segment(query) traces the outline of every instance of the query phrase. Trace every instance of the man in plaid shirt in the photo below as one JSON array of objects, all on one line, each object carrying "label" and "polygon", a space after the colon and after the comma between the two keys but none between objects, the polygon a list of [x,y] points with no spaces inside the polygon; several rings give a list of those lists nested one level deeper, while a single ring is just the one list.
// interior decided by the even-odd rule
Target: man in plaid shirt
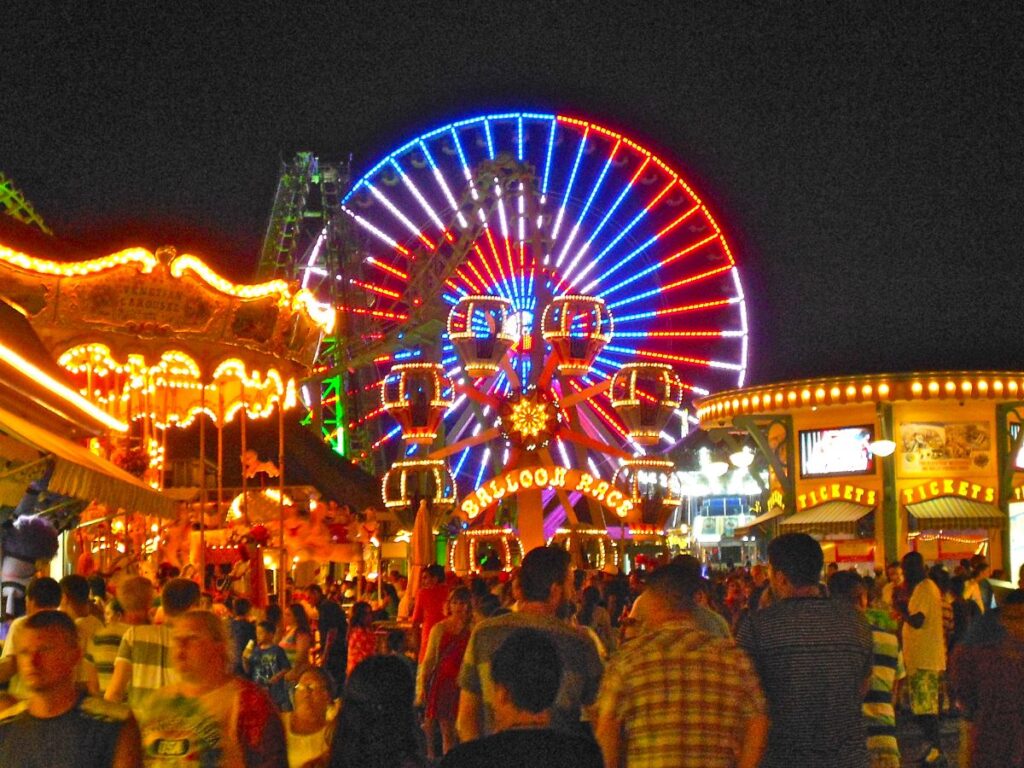
[{"label": "man in plaid shirt", "polygon": [[674,564],[657,569],[649,579],[634,617],[641,623],[641,635],[625,645],[607,667],[597,703],[596,735],[608,767],[630,766],[688,768],[756,768],[763,751],[768,730],[767,705],[751,660],[729,639],[712,637],[697,627],[691,614],[700,579],[692,570]]}]

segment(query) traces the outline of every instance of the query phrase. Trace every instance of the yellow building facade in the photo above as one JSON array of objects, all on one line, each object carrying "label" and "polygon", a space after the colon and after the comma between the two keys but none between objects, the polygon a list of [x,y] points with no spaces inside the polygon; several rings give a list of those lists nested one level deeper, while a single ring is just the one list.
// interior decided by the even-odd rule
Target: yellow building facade
[{"label": "yellow building facade", "polygon": [[751,535],[768,536],[789,531],[807,531],[821,540],[828,559],[843,562],[873,562],[877,567],[915,548],[932,562],[953,562],[977,552],[987,555],[994,568],[1017,570],[1024,562],[1024,463],[1020,457],[1024,431],[1024,372],[934,372],[835,377],[784,382],[717,393],[696,403],[702,429],[730,433],[752,443],[769,471],[771,489],[761,506],[766,511],[746,526]]}]

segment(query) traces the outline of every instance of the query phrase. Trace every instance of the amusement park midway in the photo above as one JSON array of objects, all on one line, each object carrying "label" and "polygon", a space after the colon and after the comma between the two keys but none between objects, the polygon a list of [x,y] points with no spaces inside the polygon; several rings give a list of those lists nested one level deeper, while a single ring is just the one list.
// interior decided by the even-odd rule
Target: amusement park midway
[{"label": "amusement park midway", "polygon": [[761,8],[494,3],[477,7],[308,7],[211,8],[195,19],[177,9],[35,8],[11,15],[0,185],[0,766],[603,766],[1024,766],[1024,367],[1019,355],[1022,218],[1021,7]]}]

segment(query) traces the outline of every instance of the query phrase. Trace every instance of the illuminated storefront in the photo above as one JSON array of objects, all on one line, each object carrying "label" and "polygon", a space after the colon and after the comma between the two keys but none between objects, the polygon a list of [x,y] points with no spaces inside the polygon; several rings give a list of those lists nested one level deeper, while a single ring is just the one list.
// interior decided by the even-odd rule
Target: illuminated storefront
[{"label": "illuminated storefront", "polygon": [[745,432],[769,459],[771,485],[778,501],[742,532],[807,531],[821,540],[828,560],[882,564],[916,548],[930,561],[952,562],[976,552],[988,554],[995,568],[1019,567],[1024,558],[1024,463],[1019,460],[1024,416],[1024,374],[1013,372],[946,372],[843,377],[785,382],[720,393],[698,402],[698,413],[703,429],[729,428]]}]

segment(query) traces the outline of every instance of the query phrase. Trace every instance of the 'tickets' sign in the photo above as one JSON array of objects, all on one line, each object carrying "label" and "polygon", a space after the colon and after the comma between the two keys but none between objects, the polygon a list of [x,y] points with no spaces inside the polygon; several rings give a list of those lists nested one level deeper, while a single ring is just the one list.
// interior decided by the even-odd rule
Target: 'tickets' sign
[{"label": "'tickets' sign", "polygon": [[507,495],[513,495],[525,490],[542,490],[550,488],[560,488],[570,492],[578,492],[612,510],[621,518],[625,518],[633,507],[632,502],[610,482],[600,480],[588,472],[551,465],[513,469],[481,486],[463,500],[460,506],[461,510],[471,520]]},{"label": "'tickets' sign", "polygon": [[904,504],[912,504],[943,496],[955,496],[987,503],[995,503],[996,491],[994,487],[986,486],[967,480],[948,478],[942,478],[923,483],[915,487],[903,489],[902,498]]},{"label": "'tickets' sign", "polygon": [[867,506],[874,506],[876,502],[876,491],[867,489],[848,484],[832,483],[821,485],[817,489],[797,495],[797,510],[799,511],[816,506],[824,502],[843,500]]}]

